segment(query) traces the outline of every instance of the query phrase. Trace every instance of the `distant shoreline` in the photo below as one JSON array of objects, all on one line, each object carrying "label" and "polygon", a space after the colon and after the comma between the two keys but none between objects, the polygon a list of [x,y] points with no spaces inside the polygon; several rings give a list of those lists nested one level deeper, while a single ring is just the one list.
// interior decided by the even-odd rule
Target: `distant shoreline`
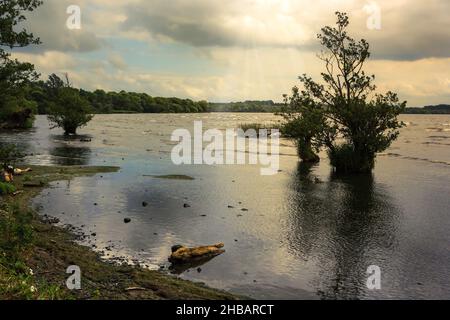
[{"label": "distant shoreline", "polygon": [[[163,114],[167,115],[178,114],[207,114],[230,113],[245,113],[256,114],[260,113],[265,114],[273,113],[274,114],[278,112],[274,111],[218,111],[196,112],[179,112],[175,113],[171,112],[146,113],[146,112],[123,111],[125,112],[98,113],[92,113],[98,115],[128,115],[151,114]],[[405,115],[450,115],[450,112],[421,112],[420,110],[421,108],[407,108],[404,112],[400,114]],[[37,114],[42,116],[46,116],[46,114]],[[417,112],[415,109],[420,109]],[[410,109],[414,109],[415,110],[410,110]]]},{"label": "distant shoreline", "polygon": [[[268,113],[276,113],[281,112],[281,104],[270,104],[266,102],[255,102],[253,100],[249,106],[246,102],[217,104],[211,103],[209,104],[208,108],[201,111],[188,111],[184,110],[177,112],[162,110],[158,112],[141,112],[133,110],[115,110],[107,112],[99,112],[95,110],[94,114],[171,114],[194,113]],[[441,105],[418,107],[412,107],[406,108],[402,114],[423,114],[427,115],[446,114],[450,114],[450,105],[442,104]],[[46,115],[42,113],[39,115]]]}]

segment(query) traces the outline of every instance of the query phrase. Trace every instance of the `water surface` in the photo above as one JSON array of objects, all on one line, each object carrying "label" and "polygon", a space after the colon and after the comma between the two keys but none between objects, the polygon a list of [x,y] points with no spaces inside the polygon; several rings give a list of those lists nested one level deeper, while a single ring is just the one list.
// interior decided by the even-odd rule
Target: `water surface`
[{"label": "water surface", "polygon": [[[307,167],[298,162],[295,150],[289,141],[282,141],[280,163],[281,172],[274,176],[260,176],[259,166],[212,166],[200,165],[174,166],[170,159],[172,131],[178,128],[192,128],[193,120],[203,120],[205,128],[232,128],[243,122],[278,121],[277,117],[267,114],[219,114],[97,115],[91,123],[80,131],[89,142],[82,142],[78,139],[66,140],[57,129],[50,131],[46,118],[39,115],[33,130],[0,135],[0,140],[14,142],[29,154],[26,163],[50,165],[117,165],[122,168],[118,173],[76,178],[69,182],[56,182],[33,201],[34,206],[66,223],[80,227],[88,233],[97,233],[85,243],[105,252],[105,257],[127,256],[151,268],[168,267],[167,258],[173,244],[197,245],[224,242],[226,253],[201,266],[185,270],[178,276],[258,298],[302,299],[311,298],[351,299],[402,298],[450,298],[450,116],[406,115],[401,117],[407,124],[396,143],[384,154],[379,155],[374,173],[350,178],[337,177],[331,172],[325,153],[319,166]],[[371,265],[378,265],[382,271],[382,290],[368,291],[366,269]],[[191,176],[194,180],[159,179],[151,176],[175,174]],[[131,224],[123,224],[124,217],[132,218]],[[141,206],[144,200],[149,206]],[[186,202],[191,208],[183,208]]]}]

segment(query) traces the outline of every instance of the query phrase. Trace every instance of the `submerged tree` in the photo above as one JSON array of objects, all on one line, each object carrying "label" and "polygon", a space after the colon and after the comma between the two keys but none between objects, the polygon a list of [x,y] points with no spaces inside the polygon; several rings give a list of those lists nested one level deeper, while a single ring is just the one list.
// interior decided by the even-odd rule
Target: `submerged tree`
[{"label": "submerged tree", "polygon": [[294,87],[292,90],[292,97],[284,96],[286,108],[284,108],[284,116],[288,120],[281,129],[284,136],[292,138],[295,140],[299,157],[305,162],[312,163],[319,162],[320,158],[317,154],[322,145],[321,135],[327,129],[324,125],[325,122],[323,110],[314,105],[313,101],[310,99],[303,99],[308,93],[299,91],[298,87]]},{"label": "submerged tree", "polygon": [[349,23],[348,16],[344,13],[337,12],[337,27],[324,27],[318,37],[324,49],[318,57],[325,63],[325,71],[321,74],[323,83],[316,82],[305,74],[299,78],[303,86],[301,92],[297,87],[293,88],[293,93],[291,97],[285,97],[287,103],[283,114],[287,121],[284,129],[288,136],[295,138],[299,147],[299,155],[304,161],[317,160],[317,152],[322,146],[327,149],[332,166],[339,172],[369,172],[373,169],[376,153],[385,151],[398,136],[399,130],[403,124],[398,120],[398,116],[405,108],[406,102],[400,103],[396,93],[389,92],[384,95],[375,93],[376,87],[373,83],[375,76],[365,74],[363,67],[366,61],[370,56],[369,45],[364,39],[357,41],[348,36],[346,29]]},{"label": "submerged tree", "polygon": [[30,127],[36,107],[35,103],[27,98],[27,90],[29,90],[29,84],[37,79],[38,75],[34,70],[34,66],[29,63],[22,63],[15,59],[11,59],[9,54],[1,47],[8,47],[11,49],[40,43],[39,39],[25,30],[17,31],[18,25],[26,19],[24,13],[33,11],[42,4],[42,1],[36,0],[10,0],[0,2],[0,128],[17,128]]},{"label": "submerged tree", "polygon": [[64,135],[76,134],[78,128],[86,125],[93,117],[91,105],[87,100],[80,96],[79,90],[72,87],[67,74],[65,76],[65,81],[62,80],[56,75],[52,73],[45,85],[52,88],[54,95],[49,102],[49,111],[48,118],[50,122],[54,124],[54,127],[61,127],[64,131]]}]

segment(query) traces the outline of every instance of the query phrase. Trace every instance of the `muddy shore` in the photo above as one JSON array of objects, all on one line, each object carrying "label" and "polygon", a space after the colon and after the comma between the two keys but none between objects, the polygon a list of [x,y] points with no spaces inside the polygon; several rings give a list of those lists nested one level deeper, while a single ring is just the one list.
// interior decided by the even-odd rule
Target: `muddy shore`
[{"label": "muddy shore", "polygon": [[[20,213],[30,214],[30,219],[27,223],[32,231],[30,242],[23,245],[15,257],[9,256],[6,249],[1,253],[0,266],[0,298],[9,299],[161,299],[239,299],[240,297],[226,292],[210,288],[202,284],[183,280],[159,271],[148,270],[138,266],[120,265],[111,261],[101,259],[99,254],[87,247],[76,243],[77,235],[66,228],[54,225],[54,221],[45,216],[45,212],[38,213],[30,209],[30,200],[41,192],[52,181],[69,180],[77,176],[85,176],[118,171],[118,167],[58,167],[32,166],[32,171],[22,176],[15,177],[14,185],[19,192],[15,195],[9,195],[1,198],[1,219],[7,221]],[[69,276],[66,272],[67,266],[78,265],[82,272],[81,290],[67,290],[66,281]]]}]

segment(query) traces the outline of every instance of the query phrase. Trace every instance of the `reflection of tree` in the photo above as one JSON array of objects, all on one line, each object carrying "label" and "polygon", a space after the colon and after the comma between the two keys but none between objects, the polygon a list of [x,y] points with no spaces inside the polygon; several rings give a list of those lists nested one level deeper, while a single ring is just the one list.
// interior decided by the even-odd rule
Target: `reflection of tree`
[{"label": "reflection of tree", "polygon": [[384,252],[391,248],[395,230],[395,216],[398,212],[391,202],[387,192],[382,186],[375,183],[372,175],[360,175],[348,177],[340,177],[332,174],[328,183],[318,183],[314,178],[310,170],[304,164],[300,164],[293,185],[296,192],[290,202],[289,230],[287,235],[290,252],[301,259],[313,261],[318,268],[318,278],[313,284],[322,298],[337,299],[360,298],[366,289],[366,270],[369,265],[376,264],[382,268]]},{"label": "reflection of tree", "polygon": [[172,274],[179,275],[190,269],[193,269],[201,266],[207,263],[213,259],[214,258],[216,257],[210,257],[212,256],[201,259],[197,259],[187,263],[179,264],[172,264],[170,267],[170,271]]},{"label": "reflection of tree", "polygon": [[[88,139],[90,138],[86,136],[66,137],[62,136],[51,136],[57,142],[50,147],[49,153],[53,157],[52,162],[57,165],[85,165],[89,164],[90,157],[91,151],[90,147],[77,145],[81,142],[79,140]],[[76,141],[76,144],[71,144],[67,142]]]}]

